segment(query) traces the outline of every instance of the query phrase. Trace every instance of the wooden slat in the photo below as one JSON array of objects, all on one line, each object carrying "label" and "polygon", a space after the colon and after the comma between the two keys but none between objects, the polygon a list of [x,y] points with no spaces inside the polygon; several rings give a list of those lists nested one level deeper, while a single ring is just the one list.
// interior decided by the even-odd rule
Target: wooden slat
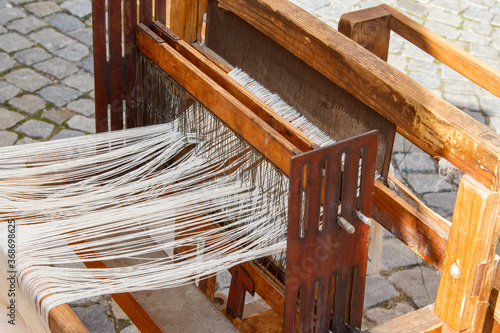
[{"label": "wooden slat", "polygon": [[409,41],[442,62],[466,77],[499,97],[500,97],[500,71],[482,62],[468,53],[447,40],[389,6],[380,4],[380,8],[385,10],[391,14],[391,29],[396,33]]},{"label": "wooden slat", "polygon": [[182,40],[174,40],[169,37],[165,26],[158,22],[153,22],[151,29],[163,39],[168,44],[178,51],[181,55],[201,70],[223,88],[231,94],[285,138],[302,151],[306,151],[320,147],[311,140],[300,131],[293,126],[276,112],[244,88],[213,63],[196,51],[188,44]]},{"label": "wooden slat", "polygon": [[135,28],[137,24],[137,3],[132,1],[132,3],[124,2],[123,15],[124,43],[124,54],[123,65],[125,72],[125,80],[123,83],[123,90],[122,92],[125,99],[126,115],[126,127],[129,128],[135,127],[135,108],[132,102],[133,92],[135,82],[136,68],[136,58],[135,35]]},{"label": "wooden slat", "polygon": [[96,132],[103,132],[108,131],[108,123],[107,106],[109,102],[107,82],[108,66],[106,58],[106,30],[105,17],[106,15],[105,0],[97,0],[92,1],[93,11],[93,17],[92,21],[93,31],[94,67],[95,105]]},{"label": "wooden slat", "polygon": [[402,241],[431,265],[441,272],[445,257],[444,258],[449,230],[449,224],[445,223],[441,220],[434,219],[432,215],[427,215],[423,212],[418,211],[405,201],[394,193],[379,181],[375,181],[374,205],[372,212],[372,217]]},{"label": "wooden slat", "polygon": [[67,304],[63,304],[53,308],[49,312],[49,327],[52,333],[90,333],[85,327],[80,320],[72,310]]},{"label": "wooden slat", "polygon": [[261,313],[253,315],[243,319],[239,325],[238,330],[243,333],[274,333],[283,332],[283,318],[278,315],[274,310],[270,309]]},{"label": "wooden slat", "polygon": [[500,140],[496,134],[485,126],[480,124],[409,78],[396,70],[349,39],[299,8],[283,0],[220,0],[219,5],[242,18],[283,46],[310,65],[411,135],[417,137],[424,144],[491,189],[499,189],[498,173],[500,150]]},{"label": "wooden slat", "polygon": [[123,65],[122,54],[122,21],[121,0],[108,0],[108,11],[109,47],[109,68],[108,77],[111,118],[111,130],[118,130],[123,129],[123,112],[122,85],[125,79],[125,69]]},{"label": "wooden slat", "polygon": [[462,331],[467,329],[471,332],[478,332],[482,329],[493,282],[493,274],[496,268],[496,261],[494,251],[500,228],[500,221],[497,217],[498,193],[489,190],[468,176],[464,176],[461,180],[457,196],[452,224],[446,252],[446,256],[443,268],[435,305],[435,313],[448,325],[455,330]]},{"label": "wooden slat", "polygon": [[440,333],[443,323],[433,312],[433,304],[421,309],[393,319],[382,324],[374,328],[364,331],[366,333],[386,333],[388,332],[395,333],[403,332],[408,333]]},{"label": "wooden slat", "polygon": [[198,28],[197,29],[198,21],[198,8],[199,0],[191,0],[189,1],[172,1],[170,11],[170,29],[185,41],[189,43],[196,41]]},{"label": "wooden slat", "polygon": [[301,152],[295,147],[287,141],[258,117],[206,75],[182,57],[166,43],[159,43],[150,37],[147,33],[154,34],[149,29],[142,25],[137,28],[137,39],[138,49],[167,73],[227,125],[267,158],[283,172],[288,175],[291,157]]},{"label": "wooden slat", "polygon": [[165,0],[155,0],[155,13],[154,20],[156,20],[164,24],[166,24],[167,8],[167,4],[166,6],[167,1]]},{"label": "wooden slat", "polygon": [[139,16],[139,23],[142,23],[148,26],[152,23],[153,19],[153,0],[138,0],[139,4],[139,11],[140,9]]}]

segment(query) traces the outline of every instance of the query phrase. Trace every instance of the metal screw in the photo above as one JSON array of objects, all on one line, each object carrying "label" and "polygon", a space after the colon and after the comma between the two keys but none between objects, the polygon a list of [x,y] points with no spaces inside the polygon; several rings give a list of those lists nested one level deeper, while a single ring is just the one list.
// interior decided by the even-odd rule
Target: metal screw
[{"label": "metal screw", "polygon": [[355,232],[355,227],[350,223],[343,217],[339,217],[337,221],[340,226],[347,232],[352,234],[353,233]]}]

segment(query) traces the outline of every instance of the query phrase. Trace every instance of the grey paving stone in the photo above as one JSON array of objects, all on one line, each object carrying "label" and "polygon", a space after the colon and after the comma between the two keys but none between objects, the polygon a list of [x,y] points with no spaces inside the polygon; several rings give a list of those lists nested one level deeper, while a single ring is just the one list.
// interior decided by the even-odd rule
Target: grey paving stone
[{"label": "grey paving stone", "polygon": [[6,131],[0,131],[0,147],[9,146],[13,145],[18,138],[18,135],[14,133]]},{"label": "grey paving stone", "polygon": [[399,53],[403,50],[402,49],[406,42],[403,38],[391,31],[389,47],[389,52],[392,53]]},{"label": "grey paving stone", "polygon": [[64,59],[71,61],[78,61],[85,57],[89,54],[89,50],[88,47],[82,44],[78,43],[74,43],[70,45],[69,45],[62,49],[54,52],[56,55]]},{"label": "grey paving stone", "polygon": [[136,326],[135,325],[131,325],[131,326],[126,327],[119,332],[121,333],[140,333],[140,332]]},{"label": "grey paving stone", "polygon": [[453,93],[455,94],[460,93],[469,94],[473,95],[475,92],[475,88],[473,83],[468,81],[467,82],[459,80],[457,80],[443,79],[443,89],[445,93]]},{"label": "grey paving stone", "polygon": [[16,145],[30,144],[32,143],[39,142],[39,140],[35,140],[31,138],[26,136],[27,137],[22,138],[22,139],[17,141],[15,144]]},{"label": "grey paving stone", "polygon": [[17,130],[23,134],[32,137],[45,138],[49,136],[54,129],[54,125],[40,120],[30,119],[18,127]]},{"label": "grey paving stone", "polygon": [[445,217],[449,216],[453,214],[457,193],[455,192],[444,192],[442,193],[428,193],[423,196],[423,201],[432,209],[441,216]]},{"label": "grey paving stone", "polygon": [[91,74],[84,72],[81,71],[77,73],[65,79],[64,78],[63,84],[79,90],[83,92],[87,92],[93,89],[94,89],[94,78]]},{"label": "grey paving stone", "polygon": [[448,66],[444,64],[441,64],[441,74],[443,79],[449,79],[453,80],[466,82],[469,81],[468,79]]},{"label": "grey paving stone", "polygon": [[17,95],[20,91],[20,89],[13,85],[9,83],[4,81],[0,81],[0,103],[2,103],[11,98]]},{"label": "grey paving stone", "polygon": [[90,73],[94,73],[94,61],[93,56],[92,56],[84,59],[78,63],[78,67]]},{"label": "grey paving stone", "polygon": [[129,318],[116,302],[113,300],[111,300],[111,310],[113,314],[113,317],[118,320],[129,320]]},{"label": "grey paving stone", "polygon": [[364,315],[366,320],[367,319],[369,323],[365,324],[365,320],[363,323],[362,330],[368,329],[383,323],[399,316],[404,315],[415,310],[412,306],[406,303],[398,303],[394,308],[388,309],[379,307],[367,310]]},{"label": "grey paving stone", "polygon": [[426,21],[423,25],[432,31],[444,37],[448,40],[455,40],[460,36],[461,32],[461,31],[452,26],[440,22],[432,21]]},{"label": "grey paving stone", "polygon": [[68,0],[70,1],[65,1],[62,5],[61,3],[61,8],[63,8],[67,10],[73,14],[81,18],[91,14],[92,10],[91,0]]},{"label": "grey paving stone", "polygon": [[217,273],[216,277],[217,287],[218,287],[217,290],[228,288],[230,287],[231,281],[231,274],[226,270]]},{"label": "grey paving stone", "polygon": [[85,99],[81,99],[68,103],[67,108],[88,117],[94,114],[95,112],[95,103],[93,100]]},{"label": "grey paving stone", "polygon": [[500,115],[500,100],[497,98],[486,98],[484,97],[480,99],[480,105],[483,112],[490,116],[494,116],[499,117]]},{"label": "grey paving stone", "polygon": [[395,288],[387,281],[383,277],[377,276],[368,276],[366,279],[365,296],[363,305],[365,309],[371,307],[375,305],[389,300],[393,297],[399,296],[399,294]]},{"label": "grey paving stone", "polygon": [[408,295],[419,308],[426,306],[434,302],[436,297],[440,276],[437,271],[432,268],[425,266],[419,266],[411,269],[393,273],[389,279],[393,283],[397,286],[402,289],[405,294]]},{"label": "grey paving stone", "polygon": [[412,150],[414,146],[409,140],[398,133],[397,133],[395,137],[393,148],[393,154],[398,152],[405,153]]},{"label": "grey paving stone", "polygon": [[4,27],[0,25],[0,34],[3,34],[7,32],[8,30]]},{"label": "grey paving stone", "polygon": [[27,34],[44,26],[46,26],[46,23],[40,20],[34,16],[30,15],[28,17],[11,22],[7,27],[11,30],[15,30],[23,34]]},{"label": "grey paving stone", "polygon": [[89,133],[95,133],[95,119],[91,118],[88,118],[80,115],[76,115],[71,118],[71,119],[67,121],[67,125],[71,128],[77,130],[78,130]]},{"label": "grey paving stone", "polygon": [[302,8],[308,11],[311,11],[322,7],[330,5],[330,1],[326,0],[311,1],[305,0],[294,0],[293,3]]},{"label": "grey paving stone", "polygon": [[493,58],[498,58],[498,50],[489,46],[479,45],[475,44],[471,44],[469,49],[469,53],[475,56]]},{"label": "grey paving stone", "polygon": [[95,304],[87,307],[74,307],[72,308],[75,313],[80,319],[89,332],[96,333],[115,333],[115,330],[110,320],[107,316],[103,307],[99,304]]},{"label": "grey paving stone", "polygon": [[426,16],[427,21],[434,21],[442,23],[453,26],[453,27],[458,28],[462,23],[463,19],[459,16],[449,13],[446,12],[442,10],[437,9],[432,11],[431,11],[427,17]]},{"label": "grey paving stone", "polygon": [[33,92],[51,83],[51,81],[45,77],[28,68],[22,68],[9,72],[4,78],[9,82],[24,90],[28,91]]},{"label": "grey paving stone", "polygon": [[88,96],[93,99],[95,99],[95,92],[93,89],[89,94]]},{"label": "grey paving stone", "polygon": [[412,152],[407,154],[398,153],[393,156],[395,163],[394,162],[395,167],[403,173],[406,172],[431,172],[436,170],[436,165],[433,159],[425,153]]},{"label": "grey paving stone", "polygon": [[75,42],[74,40],[58,32],[52,28],[45,28],[30,34],[29,37],[36,42],[40,44],[48,50],[52,52],[63,48]]},{"label": "grey paving stone", "polygon": [[19,110],[26,112],[30,114],[34,114],[38,111],[46,107],[46,101],[38,96],[36,95],[26,94],[22,96],[10,99],[8,103],[12,106]]},{"label": "grey paving stone", "polygon": [[6,34],[0,35],[0,48],[8,53],[20,50],[25,49],[32,46],[33,44],[32,42],[18,34],[19,33],[8,33]]},{"label": "grey paving stone", "polygon": [[53,15],[49,18],[48,23],[59,30],[64,33],[77,29],[82,28],[85,26],[79,19],[74,16],[63,13],[58,13]]},{"label": "grey paving stone", "polygon": [[18,63],[14,60],[6,53],[1,52],[0,55],[0,72],[2,72],[10,69],[14,67],[14,66]]},{"label": "grey paving stone", "polygon": [[423,59],[413,58],[408,61],[407,68],[412,71],[417,70],[415,71],[420,71],[432,73],[436,73],[438,71],[439,67],[439,66],[432,61],[432,59]]},{"label": "grey paving stone", "polygon": [[74,137],[83,136],[86,134],[84,133],[79,131],[73,130],[64,129],[62,130],[51,138],[51,141],[61,139],[71,138]]},{"label": "grey paving stone", "polygon": [[487,45],[491,43],[492,39],[490,36],[486,36],[478,34],[472,31],[464,30],[459,38],[459,41],[461,41],[478,44],[481,45]]},{"label": "grey paving stone", "polygon": [[462,16],[468,19],[480,22],[487,22],[491,21],[494,15],[494,14],[482,8],[474,6],[470,6],[462,15]]},{"label": "grey paving stone", "polygon": [[409,266],[416,265],[422,262],[422,259],[397,238],[392,238],[390,239],[384,240],[383,247],[382,266],[382,270],[391,270],[395,268],[405,267]]},{"label": "grey paving stone", "polygon": [[57,2],[49,1],[42,1],[38,2],[38,1],[26,5],[23,7],[35,15],[39,17],[44,17],[51,14],[61,11],[61,8],[55,3]]},{"label": "grey paving stone", "polygon": [[444,99],[455,106],[459,108],[466,108],[470,110],[479,110],[479,103],[477,97],[473,95],[459,94],[445,93],[444,95]]},{"label": "grey paving stone", "polygon": [[33,2],[30,0],[9,0],[9,2],[16,5],[23,4],[29,2]]},{"label": "grey paving stone", "polygon": [[463,25],[463,29],[466,30],[477,32],[478,34],[485,35],[489,36],[491,34],[492,30],[492,26],[484,21],[478,22],[473,21],[465,20]]},{"label": "grey paving stone", "polygon": [[43,88],[39,93],[41,97],[54,104],[59,107],[61,107],[76,99],[81,96],[81,93],[71,88],[62,86],[55,86],[53,85],[48,87]]},{"label": "grey paving stone", "polygon": [[500,27],[500,15],[496,15],[491,21],[492,22],[490,22],[492,26]]},{"label": "grey paving stone", "polygon": [[469,7],[469,5],[466,1],[460,0],[433,0],[432,3],[433,5],[450,12],[455,15],[456,15],[463,11],[467,8]]},{"label": "grey paving stone", "polygon": [[437,88],[440,86],[441,82],[441,78],[439,74],[433,73],[423,72],[417,71],[413,71],[409,74],[410,78],[411,78],[422,85],[427,88]]},{"label": "grey paving stone", "polygon": [[34,67],[39,70],[57,78],[62,79],[78,71],[78,68],[72,63],[67,61],[60,58],[54,57],[43,62],[36,64]]},{"label": "grey paving stone", "polygon": [[75,30],[67,34],[71,37],[74,38],[84,44],[88,46],[92,46],[93,43],[92,30],[91,28],[84,28],[76,30]]},{"label": "grey paving stone", "polygon": [[43,49],[39,47],[35,47],[18,52],[14,55],[14,58],[20,62],[28,66],[30,66],[41,61],[51,58],[51,55],[49,54]]},{"label": "grey paving stone", "polygon": [[59,124],[61,124],[65,121],[76,114],[72,111],[67,109],[52,109],[46,111],[42,114],[42,118],[44,118]]},{"label": "grey paving stone", "polygon": [[446,179],[436,174],[410,174],[404,178],[406,178],[407,182],[413,189],[417,194],[421,194],[434,192],[447,191],[451,191],[452,189]]},{"label": "grey paving stone", "polygon": [[4,25],[9,22],[15,19],[22,18],[26,17],[26,14],[18,8],[14,7],[3,7],[1,8],[0,9],[0,25]]},{"label": "grey paving stone", "polygon": [[0,107],[0,130],[4,130],[9,128],[13,126],[19,122],[25,118],[20,114],[16,112],[10,111],[4,108]]},{"label": "grey paving stone", "polygon": [[402,9],[420,17],[427,15],[430,11],[430,8],[421,4],[419,4],[413,1],[407,0],[402,0],[398,2],[398,9]]},{"label": "grey paving stone", "polygon": [[498,117],[490,117],[489,121],[491,129],[498,134],[500,134],[500,118]]}]

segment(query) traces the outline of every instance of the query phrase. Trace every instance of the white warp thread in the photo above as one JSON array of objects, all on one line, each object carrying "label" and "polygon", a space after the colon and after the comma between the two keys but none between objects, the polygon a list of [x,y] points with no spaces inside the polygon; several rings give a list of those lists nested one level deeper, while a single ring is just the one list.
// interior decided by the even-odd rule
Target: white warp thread
[{"label": "white warp thread", "polygon": [[[286,245],[286,192],[289,181],[264,159],[233,134],[202,112],[190,110],[190,122],[205,130],[186,134],[180,130],[179,122],[68,139],[0,149],[0,262],[2,273],[7,272],[7,220],[16,220],[16,261],[17,281],[16,300],[19,328],[37,332],[48,331],[48,313],[55,306],[83,298],[105,294],[179,286],[228,268],[238,263],[285,251]],[[82,262],[121,259],[133,259],[134,265],[118,268],[96,269],[79,268]],[[0,307],[9,302],[4,285],[0,285]],[[174,255],[174,249],[183,246],[191,249],[183,253]],[[4,321],[5,316],[0,321],[2,332],[9,326]],[[88,249],[99,252],[97,257]],[[161,259],[158,253],[165,253]]]}]

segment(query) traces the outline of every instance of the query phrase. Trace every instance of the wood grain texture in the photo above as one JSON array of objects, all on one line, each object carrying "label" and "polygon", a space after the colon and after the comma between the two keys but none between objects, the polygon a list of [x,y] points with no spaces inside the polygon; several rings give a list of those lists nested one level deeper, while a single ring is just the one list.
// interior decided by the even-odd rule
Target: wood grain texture
[{"label": "wood grain texture", "polygon": [[435,305],[435,313],[448,325],[453,329],[458,331],[469,330],[473,332],[480,332],[483,326],[494,277],[497,262],[494,252],[499,233],[500,221],[497,217],[498,193],[489,190],[468,176],[464,176],[461,180],[457,196],[451,229],[446,250],[446,255]]},{"label": "wood grain texture", "polygon": [[433,215],[429,215],[414,208],[403,199],[398,196],[379,181],[375,181],[374,204],[372,211],[372,217],[383,226],[402,241],[427,262],[439,271],[441,271],[444,262],[449,230],[449,223],[443,223],[443,219],[436,219]]},{"label": "wood grain texture", "polygon": [[243,333],[276,333],[283,332],[283,318],[278,315],[274,310],[270,309],[261,313],[255,314],[243,319],[239,325],[238,330]]},{"label": "wood grain texture", "polygon": [[414,137],[418,138],[419,142],[446,159],[491,189],[499,189],[498,173],[500,150],[500,140],[496,134],[450,104],[444,101],[357,44],[299,8],[283,0],[220,0],[218,5],[234,13],[283,46],[317,70]]},{"label": "wood grain texture", "polygon": [[165,26],[158,22],[153,22],[151,30],[161,37],[163,40],[177,51],[185,58],[202,71],[219,85],[231,94],[285,138],[302,151],[307,151],[318,146],[311,140],[276,112],[248,91],[207,58],[198,52],[187,43],[182,40],[174,40],[170,38]]},{"label": "wood grain texture", "polygon": [[172,1],[170,9],[170,29],[185,41],[189,43],[196,41],[198,29],[198,9],[199,0],[191,0],[187,1]]},{"label": "wood grain texture", "polygon": [[391,29],[396,33],[409,41],[453,69],[497,96],[500,97],[500,71],[490,66],[479,60],[447,40],[389,6],[385,5],[379,5],[380,9],[386,10],[391,16]]},{"label": "wood grain texture", "polygon": [[[216,0],[210,0],[209,5],[207,23],[206,45],[234,66],[240,68],[258,82],[280,96],[287,103],[325,132],[337,140],[347,139],[374,129],[380,131],[377,161],[377,170],[385,177],[388,167],[387,158],[392,150],[392,146],[389,133],[393,133],[394,125],[351,94],[347,92],[281,45],[233,13],[218,8]],[[327,54],[317,53],[313,56],[323,58]],[[275,17],[269,17],[269,21],[274,21]]]},{"label": "wood grain texture", "polygon": [[67,304],[63,304],[53,308],[49,312],[49,327],[52,333],[89,333],[88,331],[77,316]]},{"label": "wood grain texture", "polygon": [[93,35],[94,65],[95,107],[96,133],[108,131],[108,121],[107,106],[109,102],[109,97],[108,88],[106,84],[107,81],[108,65],[106,57],[106,21],[105,0],[96,0],[92,2],[93,14],[92,25]]},{"label": "wood grain texture", "polygon": [[364,331],[366,333],[385,333],[389,332],[394,333],[404,332],[407,333],[440,333],[443,323],[433,312],[433,303],[431,305],[398,317],[384,323],[371,329]]},{"label": "wood grain texture", "polygon": [[138,49],[182,86],[221,120],[267,158],[285,174],[289,174],[291,156],[301,153],[298,149],[286,140],[260,118],[255,115],[236,99],[205,74],[181,56],[171,47],[165,43],[158,43],[147,34],[155,34],[143,26],[139,26],[137,30],[137,41]]}]

